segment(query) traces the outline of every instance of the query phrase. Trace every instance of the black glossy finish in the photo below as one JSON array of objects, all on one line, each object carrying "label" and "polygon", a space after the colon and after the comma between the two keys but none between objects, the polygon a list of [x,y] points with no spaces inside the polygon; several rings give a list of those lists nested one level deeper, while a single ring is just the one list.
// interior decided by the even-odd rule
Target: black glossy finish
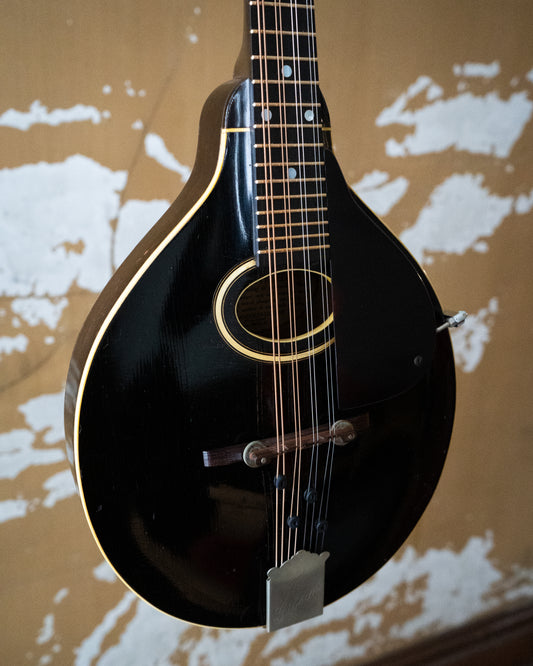
[{"label": "black glossy finish", "polygon": [[[265,574],[273,564],[276,463],[254,470],[240,463],[218,468],[204,468],[201,451],[243,443],[274,434],[271,367],[233,351],[220,336],[213,317],[213,297],[223,277],[238,264],[254,256],[251,228],[253,189],[248,160],[250,134],[230,133],[224,166],[215,187],[203,205],[142,276],[112,320],[94,356],[82,396],[79,449],[82,490],[92,526],[105,553],[124,580],[149,602],[170,614],[200,624],[235,627],[265,624]],[[337,418],[368,411],[371,425],[355,442],[335,450],[324,546],[331,554],[326,567],[326,604],[347,593],[378,569],[404,541],[429,501],[442,469],[451,432],[454,404],[454,368],[448,333],[434,336],[441,309],[426,279],[408,254],[347,188],[332,155],[328,154],[326,171],[330,204],[331,253],[338,379]],[[239,116],[238,109],[247,109],[248,85],[240,87],[226,117]],[[298,363],[302,395],[310,390],[308,361]],[[327,380],[321,353],[315,357],[319,388]],[[327,406],[320,390],[319,421],[327,424]],[[311,415],[302,404],[302,427],[309,427]],[[318,453],[320,470],[326,463],[327,445]],[[292,383],[289,363],[282,371],[285,385]],[[286,475],[290,488],[292,463],[288,458]],[[287,398],[285,406],[290,429],[291,401]],[[304,470],[309,463],[311,452],[303,454]],[[424,358],[421,366],[413,363],[416,356]],[[300,491],[304,506],[306,485]]]}]

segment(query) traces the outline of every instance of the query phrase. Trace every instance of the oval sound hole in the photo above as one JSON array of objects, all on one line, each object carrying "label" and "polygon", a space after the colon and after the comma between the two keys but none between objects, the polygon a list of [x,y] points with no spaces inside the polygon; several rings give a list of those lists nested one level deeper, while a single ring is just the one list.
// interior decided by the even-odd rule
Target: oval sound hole
[{"label": "oval sound hole", "polygon": [[[271,279],[269,275],[263,277],[247,286],[238,298],[236,305],[236,314],[240,323],[250,334],[271,341],[273,329],[275,331],[274,338],[278,340],[292,339],[310,332],[322,326],[329,316],[329,282],[325,275],[303,269],[278,271]],[[274,316],[274,329],[271,327]]]}]

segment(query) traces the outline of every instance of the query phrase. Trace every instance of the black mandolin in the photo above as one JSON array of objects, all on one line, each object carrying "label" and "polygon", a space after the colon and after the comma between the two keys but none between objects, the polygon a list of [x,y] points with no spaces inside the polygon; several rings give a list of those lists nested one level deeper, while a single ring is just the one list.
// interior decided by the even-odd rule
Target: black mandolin
[{"label": "black mandolin", "polygon": [[164,612],[194,623],[223,627],[266,626],[271,630],[320,614],[323,608],[365,581],[395,553],[421,516],[438,482],[451,434],[455,398],[454,363],[444,315],[428,280],[408,252],[347,186],[332,152],[328,112],[319,88],[313,1],[246,1],[247,26],[234,80],[213,92],[203,109],[196,166],[183,192],[118,270],[97,301],[78,338],[68,374],[65,415],[67,443],[86,516],[99,547],[122,580],[142,598]]}]

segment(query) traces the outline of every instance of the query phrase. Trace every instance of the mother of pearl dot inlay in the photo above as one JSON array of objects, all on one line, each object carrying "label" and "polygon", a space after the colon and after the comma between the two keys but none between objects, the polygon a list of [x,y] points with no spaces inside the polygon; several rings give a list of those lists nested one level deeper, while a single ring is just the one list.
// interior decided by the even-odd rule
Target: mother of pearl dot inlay
[{"label": "mother of pearl dot inlay", "polygon": [[291,77],[293,69],[288,65],[284,65],[283,68],[283,74],[285,78]]}]

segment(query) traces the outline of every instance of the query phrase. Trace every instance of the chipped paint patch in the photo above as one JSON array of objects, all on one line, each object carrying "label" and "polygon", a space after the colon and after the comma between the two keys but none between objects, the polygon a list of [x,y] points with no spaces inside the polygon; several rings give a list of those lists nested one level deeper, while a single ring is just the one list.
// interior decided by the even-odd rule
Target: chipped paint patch
[{"label": "chipped paint patch", "polygon": [[61,449],[37,449],[33,447],[35,439],[35,435],[32,431],[23,429],[16,429],[5,433],[0,433],[0,479],[14,479],[22,472],[32,466],[37,465],[50,465],[64,460],[65,455]]},{"label": "chipped paint patch", "polygon": [[533,104],[525,91],[516,92],[506,99],[502,99],[497,92],[493,91],[481,96],[475,96],[469,91],[447,99],[438,99],[417,109],[410,109],[409,104],[425,91],[429,91],[434,83],[430,77],[421,76],[389,107],[385,108],[376,119],[376,125],[380,127],[398,124],[414,128],[414,133],[406,135],[403,141],[390,138],[385,145],[386,153],[391,157],[401,157],[441,152],[451,148],[475,154],[485,154],[503,158],[509,156],[516,142],[520,137],[533,112]]},{"label": "chipped paint patch", "polygon": [[3,355],[10,355],[15,352],[22,353],[26,351],[29,341],[28,336],[21,334],[12,337],[10,336],[0,336],[0,360]]},{"label": "chipped paint patch", "polygon": [[29,111],[25,112],[12,109],[6,110],[0,117],[0,126],[10,127],[20,130],[25,131],[35,124],[43,124],[53,126],[70,123],[90,121],[94,124],[100,124],[103,117],[109,117],[109,111],[106,115],[93,106],[78,104],[72,107],[63,109],[60,108],[49,111],[47,107],[41,104],[40,100],[36,100],[29,106]]},{"label": "chipped paint patch", "polygon": [[53,330],[56,328],[63,311],[68,304],[68,300],[65,297],[53,300],[45,297],[38,298],[32,297],[14,299],[11,303],[11,310],[30,326],[34,327],[40,324],[46,325],[49,329]]},{"label": "chipped paint patch", "polygon": [[58,604],[62,602],[68,595],[69,593],[69,589],[67,588],[61,588],[56,594],[54,598],[54,604]]},{"label": "chipped paint patch", "polygon": [[366,175],[359,181],[351,186],[352,188],[371,210],[379,216],[383,216],[389,213],[396,204],[401,200],[408,190],[409,182],[405,177],[398,177],[390,182],[388,173],[376,170]]},{"label": "chipped paint patch", "polygon": [[[102,621],[95,629],[90,636],[85,639],[79,647],[74,650],[75,655],[74,666],[92,666],[94,659],[98,657],[101,653],[102,645],[108,635],[112,632],[120,618],[127,613],[136,600],[135,594],[127,592],[117,606],[106,613]],[[148,641],[153,650],[157,644]],[[149,661],[140,661],[139,663],[152,663]],[[120,661],[114,663],[129,663]],[[135,660],[130,662],[135,664]],[[104,663],[99,660],[99,664]]]},{"label": "chipped paint patch", "polygon": [[158,135],[154,133],[148,133],[145,138],[144,146],[146,154],[157,162],[163,167],[180,174],[182,182],[186,182],[190,175],[191,171],[189,167],[182,165],[168,149],[165,144],[164,140]]},{"label": "chipped paint patch", "polygon": [[493,61],[492,63],[484,64],[486,63],[467,62],[462,65],[456,63],[453,67],[453,72],[455,76],[474,77],[489,79],[490,78],[494,78],[501,72],[499,61]]},{"label": "chipped paint patch", "polygon": [[115,237],[114,254],[113,261],[115,266],[120,265],[141,239],[168,208],[170,204],[165,200],[152,200],[148,201],[136,200],[128,200],[121,208],[119,213]]},{"label": "chipped paint patch", "polygon": [[51,612],[44,617],[43,624],[39,633],[36,640],[37,644],[41,645],[50,641],[53,637],[55,632],[54,625],[54,616]]},{"label": "chipped paint patch", "polygon": [[516,198],[514,207],[517,214],[526,214],[530,212],[533,208],[533,188],[529,194],[521,194]]},{"label": "chipped paint patch", "polygon": [[420,263],[430,264],[433,260],[432,254],[439,252],[462,255],[469,250],[486,253],[488,246],[485,239],[490,237],[512,211],[513,207],[513,196],[502,197],[491,193],[488,188],[483,186],[484,177],[480,174],[466,174],[453,174],[434,189],[427,204],[420,213],[414,225],[404,231],[400,236],[401,240]]},{"label": "chipped paint patch", "polygon": [[[29,505],[28,500],[20,499],[10,499],[6,500],[0,501],[0,523],[3,523],[12,520],[25,517],[28,511]],[[1,459],[1,450],[0,452],[0,461]]]},{"label": "chipped paint patch", "polygon": [[110,565],[104,560],[98,566],[93,569],[93,574],[94,578],[100,581],[111,583],[115,583],[118,579],[115,573]]},{"label": "chipped paint patch", "polygon": [[470,314],[463,325],[454,331],[452,338],[454,352],[456,363],[464,372],[469,373],[473,372],[479,365],[483,356],[484,350],[490,339],[491,330],[495,323],[495,318],[498,312],[499,304],[497,298],[492,298],[486,307],[481,309],[476,313]]},{"label": "chipped paint patch", "polygon": [[[483,536],[472,536],[458,553],[449,548],[431,549],[420,555],[411,545],[390,561],[367,582],[342,599],[326,608],[322,617],[269,634],[260,628],[231,631],[194,627],[160,613],[141,601],[137,602],[135,612],[116,644],[108,647],[102,652],[99,648],[131,606],[133,594],[128,593],[117,606],[106,614],[104,620],[78,650],[76,664],[83,666],[98,658],[98,666],[109,666],[119,663],[174,663],[175,654],[186,654],[188,666],[201,666],[207,663],[236,666],[247,664],[251,654],[255,654],[255,663],[262,665],[321,666],[325,663],[361,658],[370,654],[392,637],[405,642],[435,631],[454,627],[496,606],[502,594],[512,595],[512,591],[503,584],[506,579],[490,557],[495,543],[493,534],[488,532]],[[514,599],[522,598],[527,595],[533,581],[533,571],[525,570],[513,576]],[[402,608],[402,620],[387,628],[383,626],[384,614]],[[255,653],[255,645],[261,646],[261,655]]]},{"label": "chipped paint patch", "polygon": [[42,505],[46,508],[51,508],[55,506],[57,502],[68,498],[77,494],[76,486],[75,486],[71,471],[70,469],[66,469],[48,478],[43,485],[48,494],[42,502]]},{"label": "chipped paint patch", "polygon": [[111,275],[111,264],[109,257],[112,233],[110,221],[118,215],[120,201],[119,194],[126,184],[127,174],[123,171],[113,171],[84,156],[74,155],[62,162],[50,164],[44,162],[0,170],[0,199],[2,203],[0,214],[0,295],[11,297],[42,297],[51,298],[65,295],[75,282],[79,287],[95,292],[101,291]]}]

